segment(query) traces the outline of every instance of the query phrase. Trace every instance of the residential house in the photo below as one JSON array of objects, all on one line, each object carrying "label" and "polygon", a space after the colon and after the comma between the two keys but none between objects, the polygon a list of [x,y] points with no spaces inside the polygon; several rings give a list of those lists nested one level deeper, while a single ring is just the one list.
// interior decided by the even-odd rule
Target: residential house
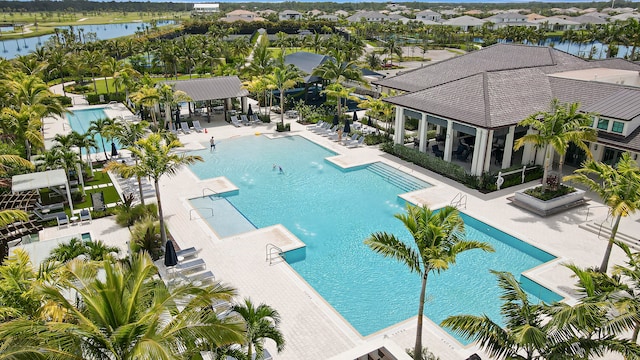
[{"label": "residential house", "polygon": [[[552,100],[557,99],[563,103],[580,103],[580,111],[594,115],[593,127],[598,130],[598,140],[589,146],[595,160],[613,163],[627,150],[637,159],[640,152],[640,65],[619,58],[593,61],[585,60],[553,48],[510,44],[497,44],[464,55],[428,65],[399,75],[372,82],[384,91],[395,90],[403,94],[384,99],[396,107],[394,143],[405,144],[404,124],[408,118],[419,119],[418,136],[419,150],[427,153],[435,147],[444,153],[444,160],[452,162],[454,152],[461,143],[470,148],[470,173],[477,176],[489,171],[492,165],[505,169],[515,165],[542,164],[544,155],[529,143],[517,151],[513,151],[513,142],[532,130],[517,125],[520,121],[535,113],[548,110]],[[570,146],[565,157],[565,164],[579,166],[587,156],[577,148]],[[427,142],[427,130],[436,129],[441,144]]]},{"label": "residential house", "polygon": [[230,12],[225,15],[225,17],[220,19],[220,21],[227,22],[244,21],[248,22],[257,21],[265,21],[265,19],[259,16],[255,13],[250,11],[240,9],[236,10]]},{"label": "residential house", "polygon": [[493,23],[493,29],[501,28],[507,26],[537,26],[537,24],[529,23],[527,17],[523,15],[516,13],[505,13],[494,15],[484,19]]},{"label": "residential house", "polygon": [[349,13],[346,11],[342,10],[338,10],[334,12],[334,16],[335,15],[339,17],[343,17],[345,18],[349,16]]},{"label": "residential house", "polygon": [[331,21],[338,21],[338,16],[334,15],[320,15],[316,18],[319,19]]},{"label": "residential house", "polygon": [[546,18],[545,16],[534,13],[532,13],[526,15],[527,19],[526,21],[529,22],[533,22],[537,20],[545,19]]},{"label": "residential house", "polygon": [[193,5],[192,14],[193,15],[208,15],[212,14],[217,13],[220,11],[219,4],[217,3],[197,3]]},{"label": "residential house", "polygon": [[421,11],[416,14],[416,20],[421,21],[427,20],[435,22],[439,22],[442,18],[441,14],[437,12],[429,10],[423,10],[425,11]]},{"label": "residential house", "polygon": [[362,21],[371,22],[378,22],[378,23],[382,22],[389,21],[389,17],[379,12],[373,11],[364,11],[362,12],[358,12],[351,16],[347,17],[347,21],[354,23]]},{"label": "residential house", "polygon": [[312,17],[316,17],[324,14],[324,12],[320,10],[316,9],[315,9],[308,11],[307,14],[308,15]]},{"label": "residential house", "polygon": [[291,20],[295,21],[302,20],[302,15],[300,12],[292,10],[285,10],[281,12],[280,12],[278,17],[280,18],[278,19],[282,21],[287,20]]},{"label": "residential house", "polygon": [[482,19],[480,19],[470,16],[465,15],[459,17],[448,19],[441,24],[446,25],[453,26],[461,28],[464,32],[468,32],[471,29],[480,29],[486,21]]},{"label": "residential house", "polygon": [[577,30],[583,26],[578,22],[554,16],[555,17],[550,17],[533,21],[532,23],[539,24],[539,27],[551,31],[556,31]]},{"label": "residential house", "polygon": [[579,29],[585,29],[591,25],[602,25],[608,23],[607,19],[596,15],[594,15],[598,13],[587,13],[589,14],[582,15],[575,17],[569,17],[566,19],[579,23]]},{"label": "residential house", "polygon": [[408,23],[411,19],[408,18],[398,14],[389,14],[387,16],[390,22],[400,22],[404,24]]}]

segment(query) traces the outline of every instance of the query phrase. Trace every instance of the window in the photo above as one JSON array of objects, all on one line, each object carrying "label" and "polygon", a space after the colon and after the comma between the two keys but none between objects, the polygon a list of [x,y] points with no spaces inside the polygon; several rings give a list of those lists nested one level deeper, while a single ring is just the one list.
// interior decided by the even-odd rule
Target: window
[{"label": "window", "polygon": [[597,124],[597,128],[603,130],[608,130],[609,120],[605,119],[599,118]]},{"label": "window", "polygon": [[624,124],[623,122],[613,121],[612,128],[612,130],[611,131],[615,133],[623,133],[624,129]]}]

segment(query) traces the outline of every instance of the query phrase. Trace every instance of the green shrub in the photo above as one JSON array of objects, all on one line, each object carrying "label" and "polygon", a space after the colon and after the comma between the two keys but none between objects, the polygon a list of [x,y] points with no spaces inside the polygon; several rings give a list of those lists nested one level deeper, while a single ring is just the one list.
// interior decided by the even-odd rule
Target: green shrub
[{"label": "green shrub", "polygon": [[130,247],[133,252],[147,251],[151,257],[154,261],[159,259],[164,253],[160,232],[160,222],[152,217],[145,217],[134,224],[131,234],[131,238]]},{"label": "green shrub", "polygon": [[117,206],[115,209],[116,217],[116,223],[122,226],[130,227],[137,221],[146,217],[150,217],[157,218],[157,204],[153,203],[143,205],[141,204],[132,207],[132,203],[134,198],[133,194],[125,195],[125,199],[122,204]]},{"label": "green shrub", "polygon": [[550,200],[559,197],[575,192],[575,188],[560,184],[557,190],[544,189],[541,185],[524,191],[525,194],[529,195],[544,201]]},{"label": "green shrub", "polygon": [[289,123],[283,124],[279,122],[277,125],[276,130],[278,132],[286,132],[290,131],[290,125]]},{"label": "green shrub", "polygon": [[70,97],[66,96],[58,96],[57,98],[63,106],[71,106],[72,104],[72,100]]}]

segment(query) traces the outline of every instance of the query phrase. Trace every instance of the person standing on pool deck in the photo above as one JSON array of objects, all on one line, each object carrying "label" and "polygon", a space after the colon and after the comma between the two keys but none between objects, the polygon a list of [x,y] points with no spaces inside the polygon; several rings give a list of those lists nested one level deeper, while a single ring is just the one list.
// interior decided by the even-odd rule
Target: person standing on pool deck
[{"label": "person standing on pool deck", "polygon": [[215,150],[216,147],[214,137],[212,136],[210,140],[210,150]]}]

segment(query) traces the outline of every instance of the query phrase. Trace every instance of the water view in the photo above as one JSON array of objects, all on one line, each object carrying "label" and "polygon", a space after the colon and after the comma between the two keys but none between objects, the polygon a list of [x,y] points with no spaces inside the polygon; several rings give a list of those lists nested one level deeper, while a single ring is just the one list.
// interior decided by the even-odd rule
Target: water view
[{"label": "water view", "polygon": [[[152,25],[147,22],[132,22],[130,23],[90,25],[74,25],[73,28],[76,33],[81,32],[83,38],[90,33],[95,34],[95,38],[99,40],[109,39],[132,35],[138,31],[141,31]],[[7,59],[11,59],[21,55],[25,55],[44,45],[54,34],[40,36],[21,39],[1,40],[1,56]],[[161,20],[157,22],[157,26],[173,24],[174,20]],[[58,29],[70,29],[67,25]]]}]

